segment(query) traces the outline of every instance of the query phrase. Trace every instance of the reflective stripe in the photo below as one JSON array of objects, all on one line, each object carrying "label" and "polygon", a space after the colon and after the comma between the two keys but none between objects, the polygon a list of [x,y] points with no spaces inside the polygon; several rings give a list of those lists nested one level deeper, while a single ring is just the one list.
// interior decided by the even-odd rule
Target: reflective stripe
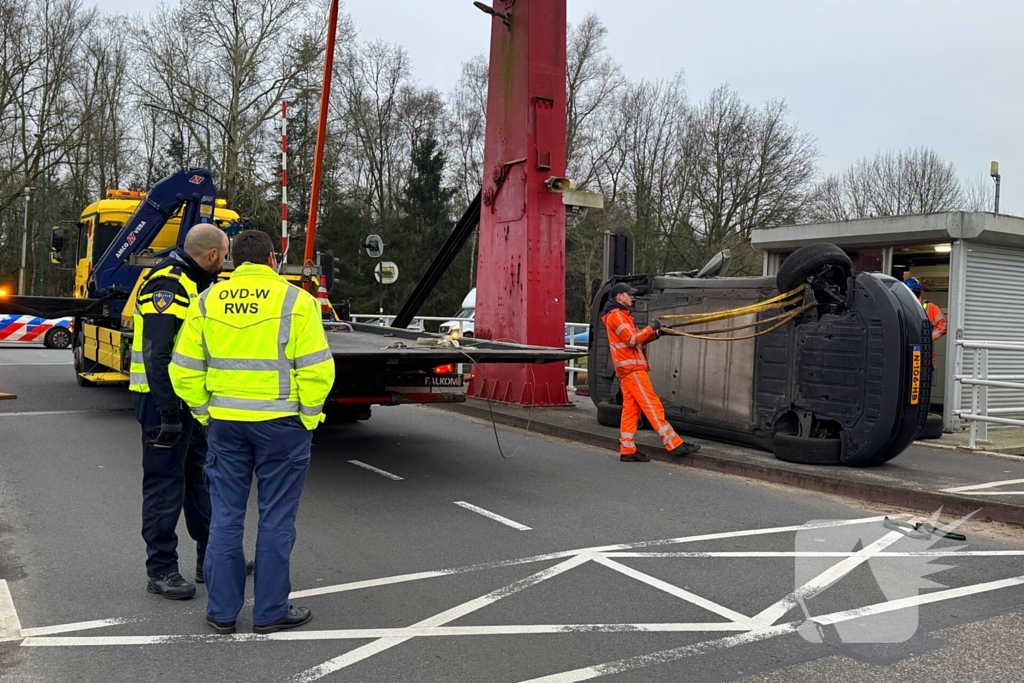
[{"label": "reflective stripe", "polygon": [[144,365],[144,355],[142,351],[132,350],[131,355],[131,363],[141,364]]},{"label": "reflective stripe", "polygon": [[634,438],[635,434],[635,433],[620,432],[620,439],[630,439]]},{"label": "reflective stripe", "polygon": [[[198,303],[198,308],[201,315],[205,320],[207,315],[206,304],[206,298],[213,289],[208,289],[199,296]],[[205,330],[202,328],[200,333],[202,346],[207,364],[210,364],[211,357],[205,337]]]},{"label": "reflective stripe", "polygon": [[262,412],[273,412],[296,413],[300,410],[298,401],[235,398],[218,396],[211,396],[209,406],[217,408],[235,409]]},{"label": "reflective stripe", "polygon": [[136,386],[143,385],[148,385],[148,379],[145,373],[134,373],[130,373],[130,385]]},{"label": "reflective stripe", "polygon": [[610,346],[613,349],[623,349],[628,348],[628,344],[624,343],[611,343]]},{"label": "reflective stripe", "polygon": [[208,369],[206,363],[202,360],[191,358],[175,351],[172,355],[172,363],[184,368],[201,372],[204,372]]},{"label": "reflective stripe", "polygon": [[616,361],[613,362],[614,367],[622,367],[630,365],[645,365],[647,362],[643,359],[626,359],[628,360]]},{"label": "reflective stripe", "polygon": [[286,348],[290,338],[292,319],[292,312],[300,290],[293,286],[289,285],[282,304],[281,315],[278,336],[278,360],[285,365],[279,366],[279,399],[283,400],[288,398],[291,392],[291,373],[292,365],[289,361],[286,352]]},{"label": "reflective stripe", "polygon": [[320,351],[308,354],[298,357],[294,360],[294,368],[299,369],[315,365],[324,362],[333,360],[333,356],[329,348]]},{"label": "reflective stripe", "polygon": [[209,401],[199,406],[192,408],[192,412],[196,415],[200,415],[204,416],[209,414],[209,405],[210,405]]},{"label": "reflective stripe", "polygon": [[623,323],[618,326],[615,331],[616,334],[621,336],[624,330],[628,331],[630,326],[626,323]]},{"label": "reflective stripe", "polygon": [[666,432],[672,429],[671,425],[670,424],[666,424],[660,428],[657,432],[658,436],[664,436]]},{"label": "reflective stripe", "polygon": [[209,368],[223,370],[243,370],[272,371],[279,372],[282,370],[287,371],[291,369],[291,364],[286,361],[273,360],[245,359],[211,358],[209,362]]},{"label": "reflective stripe", "polygon": [[622,448],[632,449],[635,449],[636,447],[635,443],[632,441],[623,441],[619,443]]},{"label": "reflective stripe", "polygon": [[307,407],[309,406],[300,406],[299,411],[302,415],[315,417],[320,415],[323,409],[323,402],[317,406]]}]

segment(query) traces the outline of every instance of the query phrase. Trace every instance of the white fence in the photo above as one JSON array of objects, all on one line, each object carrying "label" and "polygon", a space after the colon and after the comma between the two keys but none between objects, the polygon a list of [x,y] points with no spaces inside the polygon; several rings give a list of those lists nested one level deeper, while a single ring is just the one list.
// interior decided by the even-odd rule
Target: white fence
[{"label": "white fence", "polygon": [[[565,325],[565,334],[567,341],[565,348],[571,350],[587,351],[586,342],[575,342],[576,336],[589,330],[589,323],[567,323]],[[565,363],[567,387],[572,388],[576,387],[577,374],[587,372],[585,357],[580,359],[573,359]],[[392,315],[366,314],[351,314],[350,318],[355,322],[367,323],[383,319],[383,326],[390,326],[396,316]],[[459,318],[431,316],[415,316],[413,321],[434,322],[441,323],[456,319],[460,322],[474,322],[474,318]],[[581,360],[584,364],[579,364]]]},{"label": "white fence", "polygon": [[[1024,343],[962,340],[957,342],[958,350],[962,360],[969,350],[973,355],[972,374],[956,375],[955,380],[963,387],[971,387],[971,406],[969,410],[958,410],[954,412],[960,420],[970,421],[970,428],[968,448],[977,448],[977,441],[988,441],[988,424],[994,424],[1024,427],[1024,419],[1013,419],[1007,415],[1024,415],[1024,375],[999,375],[989,374],[989,351],[997,351],[1019,354],[1024,363]],[[997,408],[988,408],[990,388],[1008,389],[1021,391],[1021,405]],[[967,367],[965,362],[960,367]]]}]

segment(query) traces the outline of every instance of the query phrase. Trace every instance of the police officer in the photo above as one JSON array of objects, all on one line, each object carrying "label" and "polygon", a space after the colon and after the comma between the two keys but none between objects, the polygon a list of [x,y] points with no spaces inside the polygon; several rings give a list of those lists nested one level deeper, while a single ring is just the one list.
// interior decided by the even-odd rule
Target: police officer
[{"label": "police officer", "polygon": [[143,487],[142,534],[147,546],[148,591],[173,600],[190,599],[197,589],[180,575],[178,564],[176,527],[183,509],[188,533],[197,544],[197,582],[203,582],[201,569],[209,533],[210,513],[209,495],[203,480],[202,468],[206,453],[205,440],[201,433],[193,434],[193,419],[174,393],[168,371],[174,344],[190,301],[208,287],[223,265],[228,248],[228,239],[222,231],[209,224],[198,224],[188,231],[183,248],[177,248],[157,264],[141,285],[136,301],[129,387],[133,394],[135,414],[142,427],[143,453]]},{"label": "police officer", "polygon": [[231,249],[236,267],[230,279],[214,285],[191,303],[169,372],[175,389],[201,423],[208,424],[209,452],[205,467],[213,513],[204,569],[209,591],[206,621],[217,633],[234,633],[244,597],[244,562],[242,546],[246,508],[254,472],[256,476],[259,516],[255,563],[254,632],[264,634],[301,626],[311,619],[310,609],[290,605],[290,556],[295,540],[298,503],[309,466],[312,431],[323,421],[323,406],[334,381],[334,364],[322,324],[320,308],[315,298],[277,275],[272,240],[263,232],[248,229],[234,238]]},{"label": "police officer", "polygon": [[663,406],[652,385],[648,374],[649,366],[643,347],[660,337],[660,322],[656,320],[641,331],[637,328],[631,313],[633,296],[638,291],[625,283],[616,283],[610,290],[608,300],[603,308],[602,319],[606,327],[614,369],[620,383],[623,399],[620,427],[620,460],[624,462],[649,462],[649,456],[638,452],[635,443],[635,434],[641,413],[645,415],[670,456],[686,456],[699,450],[699,445],[682,441],[665,417]]}]

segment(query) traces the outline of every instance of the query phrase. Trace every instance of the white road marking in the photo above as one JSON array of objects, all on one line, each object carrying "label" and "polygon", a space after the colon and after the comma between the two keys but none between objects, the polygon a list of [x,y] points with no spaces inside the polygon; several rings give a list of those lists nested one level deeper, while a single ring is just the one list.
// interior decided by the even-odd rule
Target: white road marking
[{"label": "white road marking", "polygon": [[1020,484],[1024,483],[1024,479],[1016,479],[1012,480],[1007,480],[984,483],[985,484],[970,485],[943,489],[940,491],[951,493],[967,493],[965,492],[975,493],[982,490],[1008,485]]},{"label": "white road marking", "polygon": [[610,559],[603,556],[593,556],[595,562],[643,583],[726,618],[731,622],[744,628],[749,629],[755,626],[749,617],[712,601]]},{"label": "white road marking", "polygon": [[388,638],[452,637],[581,633],[608,633],[639,632],[664,633],[746,631],[746,627],[734,623],[716,622],[696,622],[692,623],[582,624],[498,625],[452,627],[448,626],[348,629],[308,631],[289,631],[266,635],[248,634],[218,635],[213,634],[181,635],[55,637],[29,637],[21,644],[25,647],[137,646],[203,642],[208,643],[237,643],[279,641],[309,641],[358,640]]},{"label": "white road marking", "polygon": [[[413,625],[415,627],[431,627],[440,626],[463,617],[486,606],[561,574],[590,561],[591,555],[578,555],[565,561],[536,573],[526,578],[445,611]],[[292,679],[293,683],[309,683],[407,641],[410,637],[389,637],[372,642],[305,671]]]},{"label": "white road marking", "polygon": [[295,599],[359,590],[387,585],[502,568],[566,558],[582,554],[593,554],[704,541],[793,532],[809,529],[842,527],[884,521],[885,515],[851,520],[838,520],[800,525],[705,534],[667,539],[601,546],[554,552],[522,558],[484,563],[448,569],[419,572],[332,585],[294,592],[288,597]]},{"label": "white road marking", "polygon": [[378,468],[372,466],[357,460],[348,460],[349,463],[359,467],[396,481],[403,481],[403,478]]},{"label": "white road marking", "polygon": [[0,367],[19,366],[69,366],[73,364],[70,362],[65,362],[42,362],[20,363],[0,363]]},{"label": "white road marking", "polygon": [[19,640],[21,637],[21,627],[19,618],[6,580],[0,580],[0,642]]},{"label": "white road marking", "polygon": [[7,417],[47,416],[56,415],[83,414],[129,412],[134,409],[129,408],[113,408],[109,409],[79,410],[44,411],[24,412],[4,412],[0,413],[0,418]]},{"label": "white road marking", "polygon": [[124,624],[139,621],[139,619],[117,618],[109,619],[88,621],[42,627],[21,629],[21,637],[28,638],[74,632]]},{"label": "white road marking", "polygon": [[964,493],[969,493],[970,495],[983,496],[995,496],[1018,495],[1024,495],[1024,491],[1000,491],[996,492],[984,491],[970,491]]},{"label": "white road marking", "polygon": [[[843,552],[839,551],[680,551],[678,552],[618,552],[602,553],[601,556],[607,558],[844,558],[856,556],[856,552],[852,551]],[[904,558],[919,557],[1001,557],[1024,556],[1024,550],[962,551],[955,547],[941,550],[915,551],[884,551],[874,554],[873,557],[900,557]]]},{"label": "white road marking", "polygon": [[522,531],[529,531],[531,528],[497,514],[476,506],[463,501],[455,501],[454,504],[510,527]]},{"label": "white road marking", "polygon": [[832,566],[791,593],[753,617],[754,623],[762,627],[767,627],[773,624],[803,599],[811,597],[839,580],[868,560],[876,553],[906,537],[901,532],[892,531],[858,551],[851,556]]}]

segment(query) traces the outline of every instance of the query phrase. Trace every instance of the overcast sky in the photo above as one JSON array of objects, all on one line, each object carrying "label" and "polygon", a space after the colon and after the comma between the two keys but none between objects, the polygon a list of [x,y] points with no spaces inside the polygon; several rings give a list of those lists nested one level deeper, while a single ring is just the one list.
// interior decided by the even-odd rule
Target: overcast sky
[{"label": "overcast sky", "polygon": [[[1003,177],[1001,210],[1024,215],[1024,1],[1006,0],[568,0],[570,23],[596,11],[609,30],[609,49],[630,78],[666,78],[682,69],[691,101],[702,99],[715,86],[728,82],[745,100],[758,103],[773,98],[786,99],[795,122],[818,139],[823,172],[838,172],[863,155],[925,144],[956,164],[960,177],[988,172],[990,160],[999,160]],[[417,79],[447,91],[458,77],[461,61],[487,52],[490,20],[472,6],[471,0],[347,0],[345,5],[363,39],[379,39],[403,45],[409,52]],[[97,0],[106,12],[148,12],[158,0]]]}]

